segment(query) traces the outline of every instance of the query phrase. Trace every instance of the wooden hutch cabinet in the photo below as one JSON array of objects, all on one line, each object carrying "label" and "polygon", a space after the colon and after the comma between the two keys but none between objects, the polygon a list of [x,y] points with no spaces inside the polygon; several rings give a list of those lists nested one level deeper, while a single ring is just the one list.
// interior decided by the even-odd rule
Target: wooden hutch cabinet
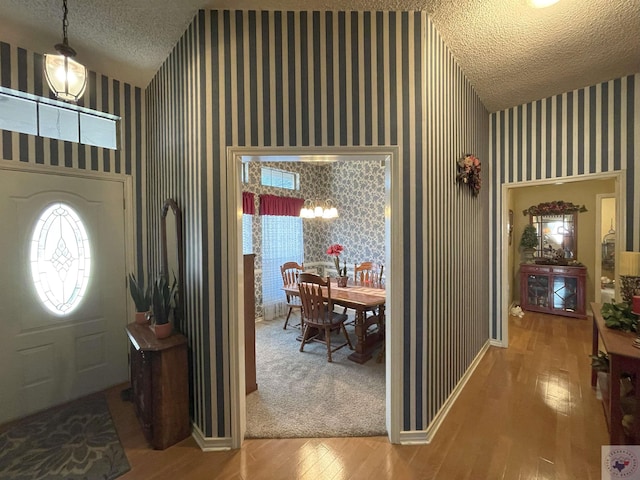
[{"label": "wooden hutch cabinet", "polygon": [[520,300],[522,309],[526,310],[579,318],[586,318],[586,311],[585,284],[587,269],[582,266],[564,266],[554,265],[520,264],[520,285],[521,291]]},{"label": "wooden hutch cabinet", "polygon": [[183,335],[175,333],[164,339],[157,339],[149,326],[131,323],[126,328],[130,343],[131,380],[133,401],[138,418],[147,439],[154,449],[162,450],[186,438],[191,434],[189,412],[187,340]]}]

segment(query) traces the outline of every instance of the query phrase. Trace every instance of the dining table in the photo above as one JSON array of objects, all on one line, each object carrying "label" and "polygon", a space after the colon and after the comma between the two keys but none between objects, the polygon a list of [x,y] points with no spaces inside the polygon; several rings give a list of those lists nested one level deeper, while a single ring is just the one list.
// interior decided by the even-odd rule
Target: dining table
[{"label": "dining table", "polygon": [[[384,342],[385,328],[385,314],[386,292],[384,285],[378,282],[354,283],[351,279],[346,287],[339,287],[336,279],[331,278],[331,299],[334,305],[341,306],[355,311],[355,318],[354,327],[356,338],[353,352],[348,356],[349,360],[362,364],[372,358],[372,353],[378,346]],[[284,291],[290,295],[299,296],[298,283],[283,286]],[[374,324],[378,328],[371,328]]]}]

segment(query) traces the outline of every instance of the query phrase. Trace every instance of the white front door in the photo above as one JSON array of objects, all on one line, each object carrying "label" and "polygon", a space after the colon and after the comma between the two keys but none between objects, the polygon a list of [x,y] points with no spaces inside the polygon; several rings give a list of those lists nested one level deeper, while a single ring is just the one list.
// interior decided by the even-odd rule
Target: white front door
[{"label": "white front door", "polygon": [[127,344],[124,328],[126,324],[125,251],[124,182],[65,176],[55,174],[0,170],[0,424],[126,381],[128,377]]}]

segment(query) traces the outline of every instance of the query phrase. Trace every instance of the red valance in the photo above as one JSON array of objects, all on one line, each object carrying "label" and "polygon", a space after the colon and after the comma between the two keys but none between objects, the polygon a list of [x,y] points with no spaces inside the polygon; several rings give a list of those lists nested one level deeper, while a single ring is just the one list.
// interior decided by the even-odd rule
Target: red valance
[{"label": "red valance", "polygon": [[260,215],[294,216],[299,216],[302,207],[304,203],[304,199],[300,198],[286,197],[265,194],[260,196]]},{"label": "red valance", "polygon": [[250,192],[242,192],[243,214],[255,215],[255,210],[254,193]]}]

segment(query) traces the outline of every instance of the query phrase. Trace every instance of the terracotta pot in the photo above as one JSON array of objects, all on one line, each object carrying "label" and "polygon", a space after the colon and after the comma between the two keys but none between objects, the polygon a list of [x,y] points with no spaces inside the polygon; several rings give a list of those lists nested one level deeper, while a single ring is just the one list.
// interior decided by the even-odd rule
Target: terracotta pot
[{"label": "terracotta pot", "polygon": [[135,315],[135,323],[140,324],[147,324],[149,323],[148,314],[150,312],[136,312]]},{"label": "terracotta pot", "polygon": [[173,327],[171,323],[168,323],[164,324],[159,324],[161,325],[155,324],[153,327],[154,333],[156,337],[156,338],[161,339],[169,337],[172,333],[172,329]]}]

